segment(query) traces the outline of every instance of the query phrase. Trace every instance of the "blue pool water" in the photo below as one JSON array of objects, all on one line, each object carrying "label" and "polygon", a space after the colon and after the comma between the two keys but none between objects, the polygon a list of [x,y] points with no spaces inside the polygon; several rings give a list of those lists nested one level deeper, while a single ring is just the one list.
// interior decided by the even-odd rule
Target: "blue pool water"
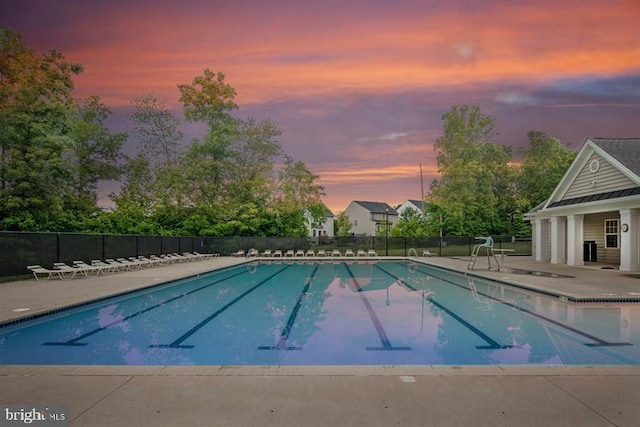
[{"label": "blue pool water", "polygon": [[592,364],[640,364],[640,307],[632,305],[568,305],[558,299],[416,263],[366,260],[359,262],[260,262],[224,269],[0,328],[0,364],[155,365],[392,365]]}]

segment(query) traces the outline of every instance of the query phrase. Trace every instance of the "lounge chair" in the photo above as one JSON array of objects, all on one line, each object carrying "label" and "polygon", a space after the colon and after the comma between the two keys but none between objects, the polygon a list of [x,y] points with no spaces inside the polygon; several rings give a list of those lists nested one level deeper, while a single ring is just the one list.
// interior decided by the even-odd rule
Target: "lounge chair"
[{"label": "lounge chair", "polygon": [[377,252],[375,250],[371,249],[369,249],[368,252],[368,256],[378,256]]},{"label": "lounge chair", "polygon": [[204,254],[194,251],[192,253],[197,256],[203,257],[205,258],[218,257],[221,255],[218,253],[210,253]]},{"label": "lounge chair", "polygon": [[295,254],[293,250],[287,250],[285,254],[285,257],[291,257],[295,256]]},{"label": "lounge chair", "polygon": [[98,275],[103,274],[105,270],[110,270],[113,268],[109,265],[108,268],[106,268],[102,266],[96,266],[90,265],[80,260],[76,260],[78,261],[73,261],[73,267],[78,268],[84,269],[87,273],[94,272]]},{"label": "lounge chair", "polygon": [[255,257],[259,256],[259,251],[256,249],[253,248],[249,250],[246,256],[249,257]]},{"label": "lounge chair", "polygon": [[38,275],[47,275],[47,280],[51,279],[55,274],[61,281],[63,278],[63,273],[59,270],[51,270],[43,267],[39,265],[31,265],[26,267],[31,270],[36,280],[40,280],[39,279]]},{"label": "lounge chair", "polygon": [[83,274],[88,277],[88,270],[80,267],[72,267],[64,263],[58,262],[60,263],[54,263],[54,269],[60,270],[65,277],[68,275],[73,279],[79,273]]},{"label": "lounge chair", "polygon": [[337,249],[333,249],[331,253],[331,256],[335,256],[339,257],[342,256],[341,251]]},{"label": "lounge chair", "polygon": [[275,250],[273,254],[273,257],[282,257],[283,255],[282,251],[280,250]]},{"label": "lounge chair", "polygon": [[308,256],[312,257],[316,255],[315,254],[314,250],[310,249],[306,251],[305,255]]},{"label": "lounge chair", "polygon": [[178,253],[171,253],[170,255],[178,260],[178,262],[189,262],[193,260],[193,259],[190,258],[185,256]]},{"label": "lounge chair", "polygon": [[363,250],[357,250],[357,256],[361,257],[362,256],[366,256],[366,252]]},{"label": "lounge chair", "polygon": [[136,257],[143,262],[148,262],[150,266],[154,266],[159,265],[164,263],[166,262],[159,258],[154,255],[150,255],[149,257],[141,256]]},{"label": "lounge chair", "polygon": [[135,263],[136,263],[141,267],[150,267],[155,265],[156,263],[153,261],[147,258],[143,257],[130,257],[130,260]]},{"label": "lounge chair", "polygon": [[188,252],[183,252],[182,256],[188,260],[186,261],[196,261],[202,259],[207,258],[206,256],[198,255]]},{"label": "lounge chair", "polygon": [[231,256],[238,257],[244,257],[245,255],[245,251],[243,250],[238,250],[238,251],[231,254]]},{"label": "lounge chair", "polygon": [[95,259],[91,261],[91,267],[96,267],[102,269],[102,272],[113,272],[121,270],[123,266],[119,265],[115,265],[98,259]]},{"label": "lounge chair", "polygon": [[260,254],[264,257],[271,257],[272,255],[272,251],[268,249],[262,252],[264,253]]},{"label": "lounge chair", "polygon": [[305,252],[302,250],[297,250],[295,254],[296,257],[303,257],[305,256]]},{"label": "lounge chair", "polygon": [[352,249],[346,249],[345,252],[345,256],[349,256],[351,257],[355,256],[355,255]]},{"label": "lounge chair", "polygon": [[317,256],[320,257],[325,257],[327,255],[325,250],[323,249],[319,249],[321,250],[318,250]]},{"label": "lounge chair", "polygon": [[151,255],[150,254],[149,259],[155,262],[160,265],[169,264],[171,264],[177,262],[175,259],[170,256],[166,254],[161,254],[160,257],[159,257],[155,255]]},{"label": "lounge chair", "polygon": [[431,252],[428,250],[424,250],[423,253],[423,257],[435,257],[436,255],[436,254]]},{"label": "lounge chair", "polygon": [[125,264],[117,261],[113,259],[105,259],[105,262],[110,265],[113,266],[115,271],[129,271],[132,269],[132,265]]},{"label": "lounge chair", "polygon": [[135,268],[138,269],[142,268],[145,264],[135,259],[127,259],[120,257],[122,258],[118,258],[115,260],[121,264],[128,266],[131,269]]}]

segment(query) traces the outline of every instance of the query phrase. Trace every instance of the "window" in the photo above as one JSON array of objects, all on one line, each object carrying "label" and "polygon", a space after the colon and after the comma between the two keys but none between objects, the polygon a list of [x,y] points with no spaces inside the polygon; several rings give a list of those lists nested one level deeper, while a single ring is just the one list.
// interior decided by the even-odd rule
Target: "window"
[{"label": "window", "polygon": [[605,222],[605,248],[619,248],[619,219],[606,219]]},{"label": "window", "polygon": [[358,220],[354,220],[354,224],[353,225],[357,227],[358,225]]}]

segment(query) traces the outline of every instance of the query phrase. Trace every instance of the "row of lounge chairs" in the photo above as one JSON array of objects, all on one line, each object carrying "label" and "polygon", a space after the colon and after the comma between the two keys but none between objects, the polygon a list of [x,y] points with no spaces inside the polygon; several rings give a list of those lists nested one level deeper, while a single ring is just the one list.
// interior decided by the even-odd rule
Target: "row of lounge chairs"
[{"label": "row of lounge chairs", "polygon": [[[272,252],[271,250],[266,250],[261,253],[256,249],[250,249],[246,254],[243,250],[233,253],[232,256],[245,257],[243,256],[252,257],[256,257],[260,256],[265,257],[323,257],[329,256],[332,257],[339,257],[343,256],[342,252],[338,249],[326,250],[321,249],[316,252],[311,249],[305,251],[303,250],[287,250],[284,254],[282,250],[276,250]],[[355,254],[352,249],[346,249],[343,255],[349,257],[378,256],[374,249],[370,249],[366,252],[363,250],[358,250]]]},{"label": "row of lounge chairs", "polygon": [[210,258],[220,254],[202,254],[195,252],[186,252],[181,255],[176,253],[170,254],[165,254],[158,256],[152,255],[148,257],[141,256],[135,257],[99,260],[95,259],[89,264],[83,261],[74,261],[72,266],[61,262],[53,263],[53,269],[46,268],[39,265],[33,265],[27,266],[37,280],[41,277],[45,277],[49,279],[56,277],[60,279],[87,276],[91,274],[97,275],[121,271],[128,271],[150,267],[175,263],[195,261]]}]

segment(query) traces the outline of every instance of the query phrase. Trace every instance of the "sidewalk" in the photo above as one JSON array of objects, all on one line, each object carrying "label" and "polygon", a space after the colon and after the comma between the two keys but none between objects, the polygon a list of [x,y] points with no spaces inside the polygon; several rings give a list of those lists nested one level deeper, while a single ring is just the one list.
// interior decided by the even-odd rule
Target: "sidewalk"
[{"label": "sidewalk", "polygon": [[[70,426],[260,426],[264,425],[301,426],[425,426],[567,426],[636,426],[640,417],[640,365],[625,366],[290,366],[13,366],[0,366],[0,404],[68,404]],[[71,280],[31,280],[0,284],[0,322],[175,279],[243,262],[242,258],[218,258],[210,260],[171,265],[144,270]],[[515,282],[521,285],[582,298],[635,297],[640,291],[640,280],[614,270],[602,270],[597,267],[577,268],[536,263],[519,257],[508,257],[507,267],[573,276],[569,278],[556,278],[488,271],[478,260],[474,274]],[[429,258],[420,260],[450,268],[466,270],[465,259]]]}]

